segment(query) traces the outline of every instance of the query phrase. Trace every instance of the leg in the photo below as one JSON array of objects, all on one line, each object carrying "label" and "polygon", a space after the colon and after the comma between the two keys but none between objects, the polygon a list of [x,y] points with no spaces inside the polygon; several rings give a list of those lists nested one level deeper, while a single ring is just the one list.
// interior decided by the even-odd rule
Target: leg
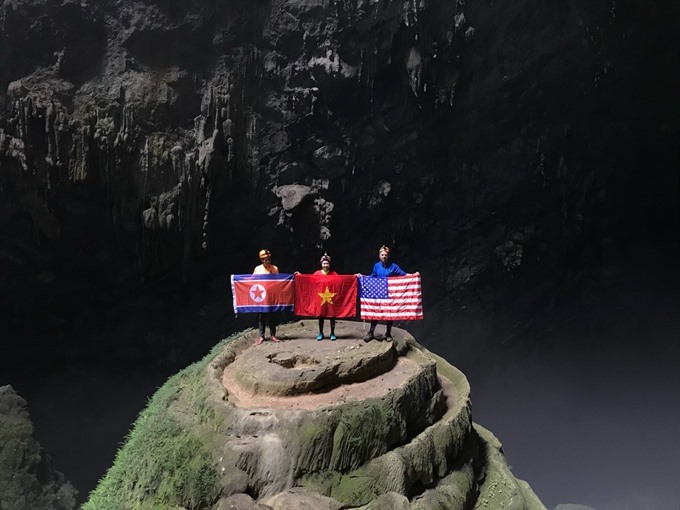
[{"label": "leg", "polygon": [[386,340],[388,341],[392,341],[393,339],[391,332],[393,321],[386,321]]},{"label": "leg", "polygon": [[319,332],[316,338],[317,341],[321,341],[323,338],[323,336],[324,318],[319,318],[318,321],[319,328]]},{"label": "leg", "polygon": [[330,320],[330,326],[331,330],[330,339],[331,341],[335,341],[336,340],[335,331],[336,319],[332,318]]},{"label": "leg", "polygon": [[377,325],[378,321],[371,321],[368,333],[364,336],[363,341],[368,342],[375,338],[374,333],[375,333],[375,329]]},{"label": "leg", "polygon": [[273,342],[277,342],[281,341],[276,337],[276,332],[277,320],[276,316],[274,312],[272,312],[268,314],[269,318],[269,327],[270,331],[271,339]]},{"label": "leg", "polygon": [[260,345],[264,340],[265,328],[265,314],[263,313],[259,313],[258,316],[258,325],[259,337],[256,342],[256,345]]}]

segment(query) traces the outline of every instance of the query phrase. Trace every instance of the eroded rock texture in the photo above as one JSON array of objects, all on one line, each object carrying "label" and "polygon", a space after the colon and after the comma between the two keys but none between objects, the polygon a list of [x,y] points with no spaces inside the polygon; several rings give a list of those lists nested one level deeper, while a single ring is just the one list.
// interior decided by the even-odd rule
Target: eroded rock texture
[{"label": "eroded rock texture", "polygon": [[[404,265],[424,272],[427,295],[440,297],[431,317],[445,317],[465,303],[488,312],[499,299],[498,292],[513,276],[525,288],[555,284],[534,300],[543,307],[556,286],[589,280],[593,268],[639,230],[655,225],[673,209],[677,135],[677,5],[672,2],[567,2],[557,7],[530,0],[499,2],[355,0],[224,1],[218,2],[12,0],[4,3],[0,15],[0,212],[2,309],[12,318],[39,296],[54,310],[60,302],[80,300],[82,309],[94,304],[103,308],[142,281],[153,282],[161,275],[187,281],[197,274],[223,274],[251,268],[253,254],[266,243],[288,267],[305,267],[323,245],[348,271],[360,271],[380,243],[394,244]],[[52,326],[73,320],[66,311],[39,317]],[[109,290],[90,296],[92,284]],[[641,169],[654,169],[649,180]]]},{"label": "eroded rock texture", "polygon": [[[460,371],[418,345],[410,334],[395,328],[395,342],[363,342],[361,323],[339,322],[337,342],[312,342],[316,321],[304,321],[280,327],[281,343],[255,346],[256,330],[236,335],[199,363],[177,375],[162,388],[139,419],[114,464],[86,504],[85,509],[165,505],[187,508],[291,509],[338,510],[342,507],[381,510],[452,510],[495,509],[546,510],[527,483],[515,478],[506,462],[499,442],[490,432],[472,422],[469,383]],[[180,442],[195,445],[189,452],[175,445]]]},{"label": "eroded rock texture", "polygon": [[63,475],[55,470],[48,455],[44,452],[35,437],[25,400],[15,393],[11,386],[1,386],[0,391],[0,510],[31,510],[35,509],[54,510],[71,510],[76,508],[76,491],[69,482],[65,481]]}]

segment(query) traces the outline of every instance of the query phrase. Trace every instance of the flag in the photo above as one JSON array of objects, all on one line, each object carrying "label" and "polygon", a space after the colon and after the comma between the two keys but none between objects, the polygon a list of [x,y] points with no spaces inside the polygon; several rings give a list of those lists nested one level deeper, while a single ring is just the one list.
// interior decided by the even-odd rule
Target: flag
[{"label": "flag", "polygon": [[231,285],[234,310],[235,314],[242,313],[272,312],[283,311],[292,311],[294,306],[294,274],[248,274],[246,275],[231,275]]},{"label": "flag", "polygon": [[357,278],[353,275],[305,275],[297,274],[295,280],[295,316],[340,318],[356,316]]},{"label": "flag", "polygon": [[423,319],[421,284],[421,279],[419,274],[404,276],[382,277],[359,276],[360,298],[360,314],[362,319],[373,320],[418,320]]}]

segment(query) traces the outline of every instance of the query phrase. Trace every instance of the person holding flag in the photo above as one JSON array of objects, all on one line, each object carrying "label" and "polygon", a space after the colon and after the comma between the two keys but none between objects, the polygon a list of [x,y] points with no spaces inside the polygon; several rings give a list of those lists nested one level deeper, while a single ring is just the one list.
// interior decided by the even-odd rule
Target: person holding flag
[{"label": "person holding flag", "polygon": [[295,274],[295,303],[294,312],[295,316],[318,318],[319,326],[319,333],[316,338],[320,342],[324,337],[323,329],[325,319],[330,319],[331,331],[329,340],[336,341],[335,328],[337,318],[355,317],[356,313],[356,305],[358,285],[355,275],[340,275],[331,269],[331,257],[324,253],[320,260],[321,268],[312,274]]},{"label": "person holding flag", "polygon": [[[390,253],[390,248],[384,245],[378,250],[379,260],[374,266],[370,277],[379,277],[406,276],[411,275],[402,269],[395,263],[389,261]],[[363,339],[366,342],[376,339],[375,332],[376,327],[379,321],[377,320],[371,320],[369,330]],[[392,330],[393,320],[385,320],[386,328],[385,341],[393,341]],[[357,274],[358,278],[364,275]],[[362,304],[362,313],[363,311],[363,301]]]},{"label": "person holding flag", "polygon": [[[276,336],[276,318],[273,312],[260,312],[258,315],[258,323],[259,337],[256,342],[256,345],[261,345],[265,340],[265,329],[266,323],[268,323],[270,332],[270,340],[277,343],[281,341]],[[267,249],[263,249],[259,251],[259,257],[262,263],[254,268],[253,275],[275,274],[279,274],[279,270],[277,266],[272,263],[272,257],[271,252]]]},{"label": "person holding flag", "polygon": [[[317,276],[321,275],[326,276],[333,275],[337,275],[338,273],[330,268],[331,266],[331,258],[326,252],[320,259],[321,268],[312,274]],[[319,329],[319,333],[316,338],[317,342],[323,340],[324,336],[323,330],[324,328],[324,321],[326,317],[321,317],[318,319]],[[336,341],[335,331],[336,319],[332,317],[330,319],[330,341]]]}]

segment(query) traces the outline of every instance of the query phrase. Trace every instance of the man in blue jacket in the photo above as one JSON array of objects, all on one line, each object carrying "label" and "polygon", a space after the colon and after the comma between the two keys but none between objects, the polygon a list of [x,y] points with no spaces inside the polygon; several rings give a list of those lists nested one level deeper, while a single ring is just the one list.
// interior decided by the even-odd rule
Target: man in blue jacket
[{"label": "man in blue jacket", "polygon": [[[377,277],[404,276],[408,274],[397,265],[397,264],[389,262],[390,248],[384,245],[379,250],[379,261],[374,266],[370,276]],[[376,320],[371,320],[369,331],[363,339],[365,342],[369,342],[373,339],[375,339],[375,329],[378,323]],[[385,340],[392,341],[393,339],[391,332],[393,321],[385,321],[386,329]]]}]

